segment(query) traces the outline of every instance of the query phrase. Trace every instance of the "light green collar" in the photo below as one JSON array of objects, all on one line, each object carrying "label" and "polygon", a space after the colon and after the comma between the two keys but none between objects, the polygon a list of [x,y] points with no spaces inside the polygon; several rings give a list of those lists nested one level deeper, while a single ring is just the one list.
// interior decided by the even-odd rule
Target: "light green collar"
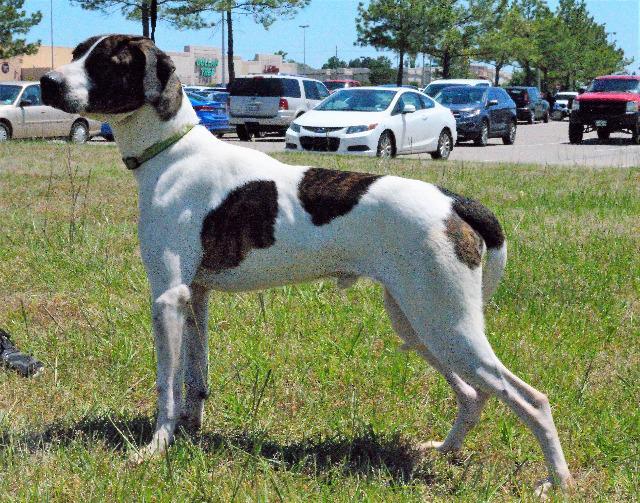
[{"label": "light green collar", "polygon": [[144,150],[139,157],[130,157],[122,158],[123,162],[129,170],[134,170],[141,166],[142,164],[156,156],[177,142],[193,129],[196,125],[190,124],[185,126],[179,131],[165,140],[156,143]]}]

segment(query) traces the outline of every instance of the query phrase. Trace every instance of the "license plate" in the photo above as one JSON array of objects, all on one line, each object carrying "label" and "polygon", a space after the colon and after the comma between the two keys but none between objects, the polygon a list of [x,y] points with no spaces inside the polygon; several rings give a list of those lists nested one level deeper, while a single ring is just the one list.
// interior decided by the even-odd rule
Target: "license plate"
[{"label": "license plate", "polygon": [[605,120],[596,120],[595,122],[595,126],[598,127],[606,127],[607,125],[607,121]]}]

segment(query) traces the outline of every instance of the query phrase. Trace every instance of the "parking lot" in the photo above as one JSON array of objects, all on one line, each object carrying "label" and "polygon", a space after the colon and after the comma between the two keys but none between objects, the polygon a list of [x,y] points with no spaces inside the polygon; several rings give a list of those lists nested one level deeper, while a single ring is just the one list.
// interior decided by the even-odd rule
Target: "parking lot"
[{"label": "parking lot", "polygon": [[[487,147],[478,147],[470,143],[459,144],[452,152],[449,160],[458,161],[521,163],[551,165],[626,167],[640,165],[640,146],[632,145],[630,135],[613,134],[608,142],[603,143],[598,140],[595,133],[588,133],[582,145],[571,145],[568,141],[568,121],[561,122],[537,123],[532,125],[519,123],[516,143],[511,146],[505,146],[500,139],[491,139]],[[263,138],[248,142],[240,142],[235,135],[226,135],[226,140],[268,153],[284,151],[284,138],[271,137]],[[430,159],[429,154],[417,154],[409,157]]]}]

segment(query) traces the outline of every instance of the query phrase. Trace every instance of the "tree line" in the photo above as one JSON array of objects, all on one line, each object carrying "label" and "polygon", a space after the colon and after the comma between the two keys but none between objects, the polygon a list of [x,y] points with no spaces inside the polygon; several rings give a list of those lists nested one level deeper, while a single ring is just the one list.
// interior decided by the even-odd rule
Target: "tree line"
[{"label": "tree line", "polygon": [[624,52],[611,41],[604,25],[597,23],[588,11],[585,0],[561,0],[553,12],[545,0],[372,0],[367,4],[359,2],[356,23],[358,37],[356,44],[394,51],[398,54],[396,81],[398,85],[402,84],[405,58],[425,54],[435,59],[442,78],[468,77],[470,61],[486,62],[495,68],[495,85],[498,85],[501,71],[507,66],[515,66],[514,80],[523,85],[536,85],[539,77],[542,89],[547,90],[557,86],[572,89],[591,80],[594,76],[622,71],[631,62],[625,59]]},{"label": "tree line", "polygon": [[[585,0],[561,0],[553,12],[545,0],[371,0],[366,4],[359,2],[356,20],[357,40],[355,44],[393,51],[398,55],[397,71],[393,69],[388,57],[358,58],[347,63],[332,57],[324,67],[361,66],[371,69],[371,83],[390,82],[395,77],[396,84],[401,84],[406,63],[421,54],[434,59],[441,78],[467,77],[472,61],[488,63],[495,68],[495,85],[499,83],[501,71],[508,66],[517,67],[512,81],[526,85],[535,85],[539,77],[544,90],[559,86],[570,89],[587,82],[596,75],[622,71],[629,62],[609,36],[603,24],[597,23],[588,11]],[[142,35],[155,39],[156,22],[161,18],[180,29],[216,29],[226,22],[229,81],[235,77],[234,60],[233,15],[247,15],[267,29],[277,19],[294,17],[299,10],[307,6],[311,0],[69,0],[85,9],[110,13],[118,9],[126,18],[140,21]],[[37,51],[38,43],[27,44],[25,39],[17,36],[26,34],[42,18],[39,12],[27,16],[22,8],[25,0],[0,0],[0,58]]]}]

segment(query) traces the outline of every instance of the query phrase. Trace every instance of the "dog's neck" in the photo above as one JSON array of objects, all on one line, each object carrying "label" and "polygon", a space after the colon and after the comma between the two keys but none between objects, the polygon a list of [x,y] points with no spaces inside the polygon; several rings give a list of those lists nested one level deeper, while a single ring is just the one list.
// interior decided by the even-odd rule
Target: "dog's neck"
[{"label": "dog's neck", "polygon": [[183,95],[182,104],[176,115],[168,121],[161,121],[155,109],[150,105],[145,105],[133,113],[121,118],[115,119],[110,122],[117,145],[123,158],[141,156],[144,151],[150,147],[167,139],[183,130],[186,126],[198,124],[199,120],[187,97]]}]

